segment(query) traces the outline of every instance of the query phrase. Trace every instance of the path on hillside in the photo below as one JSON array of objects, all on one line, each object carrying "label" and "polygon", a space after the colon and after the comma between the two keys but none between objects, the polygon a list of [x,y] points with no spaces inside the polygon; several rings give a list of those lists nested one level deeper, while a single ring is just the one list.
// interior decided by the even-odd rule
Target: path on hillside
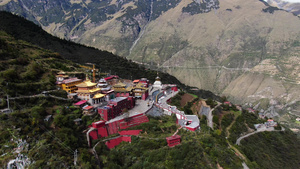
[{"label": "path on hillside", "polygon": [[267,128],[255,131],[246,135],[239,137],[236,142],[236,145],[240,145],[241,140],[245,138],[255,134],[258,133],[266,131],[270,131],[269,132],[273,131],[278,132],[286,130],[283,128],[280,130],[275,130],[274,127],[270,127],[268,128]]},{"label": "path on hillside", "polygon": [[250,68],[230,68],[223,66],[210,66],[198,67],[194,67],[178,66],[160,66],[163,68],[177,68],[192,69],[210,69],[214,68],[219,69],[219,68],[232,71],[249,71],[252,69]]},{"label": "path on hillside", "polygon": [[173,92],[167,95],[164,96],[166,97],[162,99],[161,98],[160,103],[154,103],[155,106],[171,113],[176,115],[176,118],[178,114],[179,115],[181,119],[186,119],[185,113],[180,111],[176,108],[172,110],[171,106],[167,103],[167,101],[178,93],[180,92],[178,91],[174,92],[173,90]]},{"label": "path on hillside", "polygon": [[212,113],[215,109],[221,105],[221,104],[219,101],[217,107],[216,105],[213,109],[212,108],[208,114],[207,120],[207,124],[212,130],[213,128],[213,117]]},{"label": "path on hillside", "polygon": [[181,127],[176,130],[176,132],[171,136],[175,136],[182,127],[181,125]]},{"label": "path on hillside", "polygon": [[[225,129],[226,131],[226,141],[230,148],[234,151],[235,151],[235,154],[241,159],[245,161],[247,161],[247,159],[239,150],[232,146],[228,140],[227,139],[229,138],[230,134],[229,129],[230,131],[230,129],[236,121],[236,118],[239,116],[235,116],[234,119],[230,125]],[[242,163],[242,164],[244,168],[244,169],[248,169],[246,168],[248,167],[245,162]]]},{"label": "path on hillside", "polygon": [[[25,98],[29,98],[42,97],[50,97],[55,98],[60,100],[64,100],[66,101],[71,100],[66,98],[65,98],[52,95],[51,95],[47,93],[54,91],[58,91],[56,90],[51,90],[47,91],[43,91],[43,92],[39,94],[26,96],[10,97],[8,97],[9,100],[13,100]],[[43,93],[46,93],[46,95],[44,94]]]},{"label": "path on hillside", "polygon": [[234,115],[234,119],[232,123],[225,129],[226,131],[226,138],[229,138],[230,136],[230,132],[229,131],[233,125],[236,121],[236,119],[239,115],[235,116]]}]

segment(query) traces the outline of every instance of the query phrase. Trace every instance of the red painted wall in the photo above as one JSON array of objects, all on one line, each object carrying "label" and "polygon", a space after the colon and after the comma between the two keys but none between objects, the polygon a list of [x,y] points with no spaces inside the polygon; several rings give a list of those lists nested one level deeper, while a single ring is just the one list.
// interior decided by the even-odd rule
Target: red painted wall
[{"label": "red painted wall", "polygon": [[111,149],[118,145],[123,141],[127,142],[131,142],[131,136],[122,136],[108,141],[105,143],[108,148]]},{"label": "red painted wall", "polygon": [[121,135],[139,135],[139,133],[143,130],[127,130],[125,131],[119,131],[118,133]]},{"label": "red painted wall", "polygon": [[178,135],[174,135],[176,136],[167,137],[166,139],[169,147],[174,147],[176,145],[180,144],[181,140],[181,137]]},{"label": "red painted wall", "polygon": [[89,133],[90,138],[91,136],[92,138],[92,140],[97,140],[98,139],[98,135],[96,130],[92,131]]},{"label": "red painted wall", "polygon": [[186,127],[187,129],[191,131],[195,131],[198,127],[194,128]]},{"label": "red painted wall", "polygon": [[99,128],[105,126],[105,121],[100,121],[92,123],[92,127],[95,128]]},{"label": "red painted wall", "polygon": [[107,129],[104,125],[104,127],[98,128],[98,133],[99,137],[107,137],[108,135]]}]

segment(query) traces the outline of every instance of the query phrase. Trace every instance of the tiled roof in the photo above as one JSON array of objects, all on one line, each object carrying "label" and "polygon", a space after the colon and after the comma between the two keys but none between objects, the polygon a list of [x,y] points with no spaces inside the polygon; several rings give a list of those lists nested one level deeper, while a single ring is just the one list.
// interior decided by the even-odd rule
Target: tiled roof
[{"label": "tiled roof", "polygon": [[87,80],[75,86],[80,87],[92,87],[97,85],[97,84],[90,81],[91,80]]},{"label": "tiled roof", "polygon": [[102,90],[99,88],[93,88],[95,89],[87,90],[78,90],[75,92],[80,93],[92,93],[97,92]]},{"label": "tiled roof", "polygon": [[75,78],[70,78],[63,81],[64,84],[65,82],[65,84],[74,82],[81,81],[81,79]]},{"label": "tiled roof", "polygon": [[93,106],[88,106],[83,109],[88,110],[94,108]]},{"label": "tiled roof", "polygon": [[181,136],[177,135],[173,135],[175,136],[166,137],[167,140],[171,140],[181,138]]},{"label": "tiled roof", "polygon": [[96,94],[95,94],[93,98],[96,99],[100,98],[105,97],[105,95],[100,93]]},{"label": "tiled roof", "polygon": [[115,97],[117,98],[111,100],[109,101],[115,102],[119,102],[123,100],[126,100],[128,98],[126,97]]},{"label": "tiled roof", "polygon": [[81,105],[87,102],[87,100],[82,100],[78,102],[73,105]]},{"label": "tiled roof", "polygon": [[126,87],[126,84],[120,82],[120,83],[115,84],[114,87]]}]

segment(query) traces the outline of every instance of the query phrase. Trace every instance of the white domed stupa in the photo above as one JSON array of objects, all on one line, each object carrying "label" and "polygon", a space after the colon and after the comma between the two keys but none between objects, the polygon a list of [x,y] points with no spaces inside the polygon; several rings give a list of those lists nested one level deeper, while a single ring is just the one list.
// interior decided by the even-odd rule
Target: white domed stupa
[{"label": "white domed stupa", "polygon": [[162,83],[159,76],[157,76],[155,81],[153,85],[153,89],[154,88],[162,89]]}]

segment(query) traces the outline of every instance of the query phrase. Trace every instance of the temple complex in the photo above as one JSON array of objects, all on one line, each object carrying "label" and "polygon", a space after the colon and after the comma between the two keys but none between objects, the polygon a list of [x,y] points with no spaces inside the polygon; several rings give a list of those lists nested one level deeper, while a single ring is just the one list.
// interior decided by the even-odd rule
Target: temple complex
[{"label": "temple complex", "polygon": [[135,85],[135,87],[134,85],[132,89],[133,95],[137,98],[139,98],[143,100],[146,100],[149,95],[148,89],[150,89],[146,87],[144,83],[139,83]]},{"label": "temple complex", "polygon": [[116,84],[113,87],[113,89],[115,93],[116,97],[125,97],[132,96],[132,86],[127,85],[124,83],[120,82]]},{"label": "temple complex", "polygon": [[56,85],[62,88],[63,81],[69,78],[68,74],[67,76],[65,72],[59,72],[56,76]]},{"label": "temple complex", "polygon": [[71,78],[63,80],[60,84],[62,89],[69,93],[76,93],[74,92],[78,89],[76,85],[80,84],[82,81],[82,80],[77,78],[76,76],[75,78]]},{"label": "temple complex", "polygon": [[92,82],[88,79],[87,80],[75,86],[78,88],[77,93],[78,98],[82,99],[83,100],[87,100],[91,105],[95,104],[99,104],[101,102],[105,101],[105,94],[101,94],[101,89],[96,87],[97,84]]}]

